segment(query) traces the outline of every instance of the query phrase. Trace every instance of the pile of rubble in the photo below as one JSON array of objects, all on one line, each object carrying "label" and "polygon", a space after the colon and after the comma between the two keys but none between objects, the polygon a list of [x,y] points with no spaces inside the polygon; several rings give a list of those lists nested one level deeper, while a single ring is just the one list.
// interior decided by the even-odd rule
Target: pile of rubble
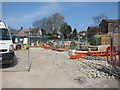
[{"label": "pile of rubble", "polygon": [[79,67],[80,72],[84,73],[88,78],[104,78],[102,77],[109,79],[115,79],[115,77],[114,76],[110,76],[110,74],[108,73],[110,66],[106,61],[100,60],[79,60],[81,61],[77,62],[78,67]]}]

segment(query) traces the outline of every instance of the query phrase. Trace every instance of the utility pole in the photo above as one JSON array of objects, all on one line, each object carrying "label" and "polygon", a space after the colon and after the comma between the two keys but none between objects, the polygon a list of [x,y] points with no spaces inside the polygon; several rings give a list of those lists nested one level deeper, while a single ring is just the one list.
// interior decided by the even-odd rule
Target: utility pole
[{"label": "utility pole", "polygon": [[30,38],[31,34],[29,30],[28,42],[28,73],[30,70],[31,66],[30,53]]},{"label": "utility pole", "polygon": [[78,32],[77,34],[78,38],[78,41],[77,46],[79,51],[80,45],[80,36]]},{"label": "utility pole", "polygon": [[110,65],[111,63],[110,73],[112,73],[113,72],[115,67],[114,62],[113,56],[114,58],[113,52],[114,48],[113,50],[114,42],[114,31],[116,28],[115,23],[114,23],[110,25],[110,30],[111,28],[110,33],[110,57],[111,61]]},{"label": "utility pole", "polygon": [[86,45],[88,49],[88,33],[87,31],[86,34],[86,38],[87,44],[86,42],[87,45]]}]

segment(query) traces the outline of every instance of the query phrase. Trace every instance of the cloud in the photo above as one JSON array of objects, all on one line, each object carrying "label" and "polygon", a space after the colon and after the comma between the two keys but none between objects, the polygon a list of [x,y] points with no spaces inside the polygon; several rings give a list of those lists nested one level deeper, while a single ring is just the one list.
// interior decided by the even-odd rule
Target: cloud
[{"label": "cloud", "polygon": [[13,17],[7,18],[5,21],[8,23],[12,23],[10,22],[15,23],[23,23],[27,22],[31,20],[35,20],[33,19],[39,16],[40,17],[55,13],[64,9],[58,4],[60,3],[50,3],[48,4],[43,6],[38,9],[37,11],[29,13],[29,14],[21,16],[22,17]]}]

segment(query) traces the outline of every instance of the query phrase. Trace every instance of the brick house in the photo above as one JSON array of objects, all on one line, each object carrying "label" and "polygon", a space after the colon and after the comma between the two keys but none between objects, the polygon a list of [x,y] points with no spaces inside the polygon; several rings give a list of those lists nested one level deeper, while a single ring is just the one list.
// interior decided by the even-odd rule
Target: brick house
[{"label": "brick house", "polygon": [[79,32],[80,38],[80,43],[81,47],[85,47],[88,43],[87,42],[87,31],[81,31]]},{"label": "brick house", "polygon": [[87,31],[81,31],[79,32],[80,36],[83,36],[81,37],[85,38],[87,34]]},{"label": "brick house", "polygon": [[21,29],[20,31],[19,29],[17,36],[29,36],[29,32],[31,32],[31,29]]},{"label": "brick house", "polygon": [[100,23],[99,25],[101,33],[102,32],[110,34],[108,33],[110,33],[112,28],[111,25],[112,24],[114,23],[114,26],[118,27],[116,28],[115,28],[114,32],[116,33],[120,33],[120,26],[119,22],[120,24],[120,19],[103,19]]},{"label": "brick house", "polygon": [[[104,45],[110,45],[110,37],[111,29],[112,31],[114,26],[115,27],[114,29],[114,33],[113,31],[114,34],[113,33],[114,36],[114,41],[113,42],[115,43],[112,43],[116,46],[118,46],[119,45],[120,47],[120,23],[119,25],[120,21],[120,20],[116,19],[117,20],[113,19],[103,19],[99,25],[100,31],[102,32],[101,35],[97,36],[100,37],[101,37],[101,44]],[[103,35],[103,33],[104,33],[104,34]]]},{"label": "brick house", "polygon": [[37,37],[40,30],[35,28],[31,28],[33,29],[23,29],[19,30],[17,36],[29,36],[29,31],[30,33],[30,35],[33,37]]}]

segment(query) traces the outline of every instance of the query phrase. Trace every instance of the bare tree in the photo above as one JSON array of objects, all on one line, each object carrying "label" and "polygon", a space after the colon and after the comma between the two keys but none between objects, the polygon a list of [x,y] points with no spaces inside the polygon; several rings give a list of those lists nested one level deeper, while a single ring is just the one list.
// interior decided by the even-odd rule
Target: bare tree
[{"label": "bare tree", "polygon": [[51,29],[52,33],[57,33],[59,30],[64,21],[64,16],[63,16],[58,13],[56,13],[54,14],[53,15],[48,17],[48,21],[50,25],[51,26],[53,27],[51,27],[52,31]]},{"label": "bare tree", "polygon": [[94,24],[98,25],[102,20],[103,19],[107,19],[109,17],[107,16],[106,15],[102,13],[103,14],[101,14],[97,16],[93,17]]},{"label": "bare tree", "polygon": [[46,29],[47,23],[47,18],[43,18],[43,19],[35,21],[33,24],[34,27],[37,28]]},{"label": "bare tree", "polygon": [[64,16],[63,16],[58,13],[56,13],[52,15],[47,18],[43,18],[43,19],[35,21],[33,24],[34,27],[37,28],[43,29],[46,30],[46,33],[54,33],[54,34],[58,32],[60,28],[64,21]]}]

